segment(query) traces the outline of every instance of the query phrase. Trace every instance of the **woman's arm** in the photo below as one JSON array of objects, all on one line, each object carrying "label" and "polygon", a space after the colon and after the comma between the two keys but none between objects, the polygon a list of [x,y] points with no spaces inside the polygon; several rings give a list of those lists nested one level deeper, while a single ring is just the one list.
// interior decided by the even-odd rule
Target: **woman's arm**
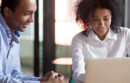
[{"label": "woman's arm", "polygon": [[79,37],[77,36],[73,38],[71,48],[72,62],[73,64],[72,65],[73,77],[75,81],[75,83],[83,83],[84,79],[85,69],[85,64],[84,57],[82,49],[82,42],[81,42]]}]

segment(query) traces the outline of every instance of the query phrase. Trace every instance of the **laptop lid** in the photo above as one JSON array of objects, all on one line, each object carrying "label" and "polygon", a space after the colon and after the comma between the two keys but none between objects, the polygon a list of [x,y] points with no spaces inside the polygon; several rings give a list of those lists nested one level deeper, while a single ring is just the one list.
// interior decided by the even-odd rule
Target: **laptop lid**
[{"label": "laptop lid", "polygon": [[130,83],[130,58],[110,58],[106,59],[88,59],[86,63],[86,71],[84,81],[84,83]]}]

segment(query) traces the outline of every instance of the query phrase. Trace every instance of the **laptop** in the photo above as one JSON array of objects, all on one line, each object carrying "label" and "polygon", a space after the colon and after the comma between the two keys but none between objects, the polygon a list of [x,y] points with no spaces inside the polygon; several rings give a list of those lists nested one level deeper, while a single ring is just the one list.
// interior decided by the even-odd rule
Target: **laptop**
[{"label": "laptop", "polygon": [[114,58],[98,59],[88,59],[86,63],[86,71],[84,81],[84,83],[130,83],[130,58],[126,57],[127,58]]}]

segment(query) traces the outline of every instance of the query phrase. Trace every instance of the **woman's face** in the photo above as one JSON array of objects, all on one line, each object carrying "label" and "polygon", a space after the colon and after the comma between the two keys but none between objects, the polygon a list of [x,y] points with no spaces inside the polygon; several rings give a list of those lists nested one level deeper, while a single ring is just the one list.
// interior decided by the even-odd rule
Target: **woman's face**
[{"label": "woman's face", "polygon": [[100,40],[104,40],[105,37],[110,27],[111,23],[112,15],[111,16],[111,11],[109,9],[97,8],[94,12],[94,14],[92,18],[91,20],[90,18],[90,25],[92,26],[94,33],[98,36]]}]

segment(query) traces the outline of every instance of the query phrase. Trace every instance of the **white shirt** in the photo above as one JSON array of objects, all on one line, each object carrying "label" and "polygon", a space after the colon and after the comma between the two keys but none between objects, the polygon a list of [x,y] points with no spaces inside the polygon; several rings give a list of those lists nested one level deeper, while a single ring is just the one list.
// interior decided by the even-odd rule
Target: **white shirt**
[{"label": "white shirt", "polygon": [[125,57],[127,54],[130,55],[130,29],[121,27],[121,31],[118,33],[114,33],[110,28],[104,40],[102,42],[95,33],[91,30],[90,31],[88,35],[89,36],[86,36],[81,32],[74,37],[72,41],[71,50],[72,60],[73,64],[72,65],[73,77],[75,81],[75,83],[83,83],[84,79],[85,69],[86,60],[89,58],[100,58],[117,57]]}]

